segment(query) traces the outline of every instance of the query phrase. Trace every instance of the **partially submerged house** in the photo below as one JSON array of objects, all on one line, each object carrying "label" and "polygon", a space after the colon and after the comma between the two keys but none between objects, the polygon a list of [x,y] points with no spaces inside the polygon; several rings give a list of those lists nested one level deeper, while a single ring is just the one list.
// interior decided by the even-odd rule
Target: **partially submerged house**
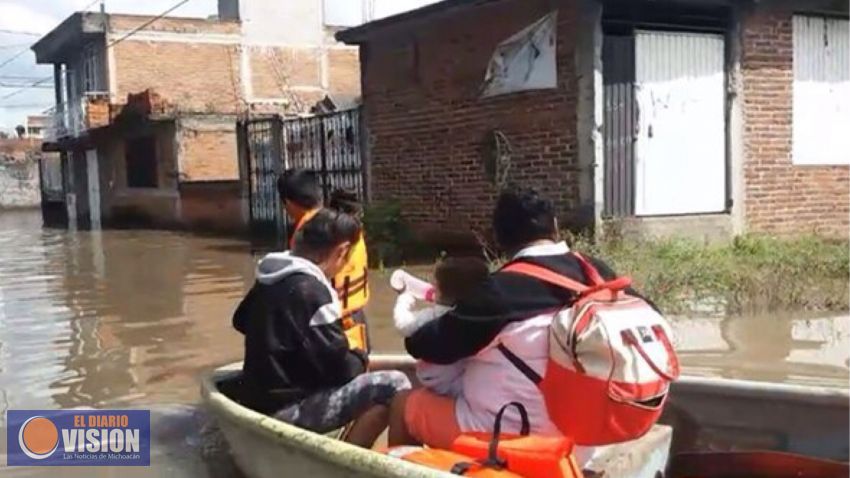
[{"label": "partially submerged house", "polygon": [[369,182],[372,200],[398,200],[407,218],[421,230],[444,237],[447,231],[485,231],[498,186],[511,182],[535,186],[555,201],[567,227],[597,226],[609,219],[646,234],[682,233],[702,237],[724,237],[748,231],[782,234],[809,233],[846,237],[850,212],[850,76],[847,2],[831,0],[757,0],[631,1],[587,0],[447,0],[437,4],[340,32],[336,38],[360,47],[364,125],[368,133]]},{"label": "partially submerged house", "polygon": [[241,231],[248,222],[246,174],[237,158],[236,118],[268,114],[307,115],[317,103],[354,104],[360,93],[358,49],[335,41],[332,34],[343,27],[357,25],[377,14],[396,13],[400,8],[388,8],[389,1],[379,2],[382,10],[375,12],[376,2],[341,2],[353,8],[339,10],[340,1],[325,0],[271,1],[220,0],[218,18],[202,19],[76,12],[32,46],[39,64],[53,64],[56,105],[45,133],[45,149],[62,152],[66,207],[69,225],[83,227],[125,224],[230,231]]}]

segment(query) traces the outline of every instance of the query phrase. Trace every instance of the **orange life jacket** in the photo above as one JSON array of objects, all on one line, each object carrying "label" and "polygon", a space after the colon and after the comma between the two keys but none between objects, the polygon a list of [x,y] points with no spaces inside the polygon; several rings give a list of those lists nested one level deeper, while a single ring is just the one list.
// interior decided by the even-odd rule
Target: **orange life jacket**
[{"label": "orange life jacket", "polygon": [[362,233],[360,238],[352,247],[348,261],[341,271],[332,279],[332,285],[336,290],[342,306],[343,323],[351,348],[356,348],[368,352],[369,348],[366,331],[366,324],[355,313],[365,308],[369,298],[368,275],[368,256],[364,237]]},{"label": "orange life jacket", "polygon": [[[572,455],[573,443],[571,439],[564,437],[549,437],[530,435],[530,426],[525,408],[518,402],[512,402],[502,407],[497,414],[492,435],[484,433],[466,433],[457,438],[449,451],[430,448],[412,447],[401,447],[390,449],[388,454],[415,463],[460,475],[481,478],[582,478],[583,474]],[[521,413],[522,425],[519,435],[501,436],[501,421],[505,411],[513,406]]]},{"label": "orange life jacket", "polygon": [[522,476],[504,469],[489,467],[479,463],[475,463],[470,457],[451,451],[421,447],[404,446],[392,448],[386,453],[390,456],[430,468],[447,472],[453,474],[476,478],[523,478]]},{"label": "orange life jacket", "polygon": [[[353,246],[348,261],[342,269],[331,281],[332,285],[336,290],[342,306],[342,315],[343,327],[351,349],[359,349],[368,353],[370,349],[367,338],[366,324],[353,315],[364,308],[368,301],[369,292],[368,283],[368,256],[363,234]],[[294,247],[295,233],[317,214],[320,208],[316,208],[307,211],[296,221],[293,234],[289,243],[290,248]]]}]

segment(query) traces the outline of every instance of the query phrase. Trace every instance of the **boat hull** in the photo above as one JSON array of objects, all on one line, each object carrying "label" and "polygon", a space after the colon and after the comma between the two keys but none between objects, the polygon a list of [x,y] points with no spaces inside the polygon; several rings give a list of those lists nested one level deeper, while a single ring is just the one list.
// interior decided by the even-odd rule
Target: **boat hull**
[{"label": "boat hull", "polygon": [[[844,391],[717,379],[686,377],[676,383],[663,421],[677,428],[675,436],[669,426],[657,426],[639,441],[605,447],[588,466],[590,470],[624,478],[651,478],[664,470],[672,447],[675,452],[705,449],[765,449],[796,452],[819,457],[847,460],[848,393]],[[218,390],[217,383],[240,372],[241,364],[237,363],[217,370],[203,381],[201,395],[225,436],[237,465],[250,478],[277,478],[284,476],[319,478],[335,477],[432,478],[454,476],[401,461],[287,424],[239,405]],[[413,373],[414,361],[409,356],[373,356],[371,364],[373,370],[392,369]]]}]

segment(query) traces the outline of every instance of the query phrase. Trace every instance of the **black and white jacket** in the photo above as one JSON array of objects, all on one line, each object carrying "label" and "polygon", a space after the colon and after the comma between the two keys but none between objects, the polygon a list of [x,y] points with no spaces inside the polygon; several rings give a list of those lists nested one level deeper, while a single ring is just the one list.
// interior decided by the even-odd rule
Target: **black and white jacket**
[{"label": "black and white jacket", "polygon": [[256,283],[238,307],[233,317],[233,327],[246,336],[241,400],[248,406],[262,412],[272,413],[316,391],[343,385],[366,370],[367,358],[365,354],[350,349],[341,322],[341,306],[335,291],[321,270],[309,260],[285,252],[268,254],[259,262],[256,272]]}]

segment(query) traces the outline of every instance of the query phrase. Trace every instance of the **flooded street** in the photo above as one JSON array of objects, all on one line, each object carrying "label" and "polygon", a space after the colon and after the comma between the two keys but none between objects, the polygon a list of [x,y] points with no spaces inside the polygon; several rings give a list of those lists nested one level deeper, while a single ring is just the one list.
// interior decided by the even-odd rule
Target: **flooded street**
[{"label": "flooded street", "polygon": [[[71,232],[55,229],[42,229],[36,212],[0,213],[0,412],[10,408],[64,408],[80,406],[111,407],[141,404],[195,402],[198,396],[197,376],[203,371],[241,358],[242,338],[230,326],[231,313],[243,293],[251,285],[255,255],[245,242],[154,231]],[[675,324],[686,367],[690,373],[749,379],[847,387],[850,353],[850,318],[807,318],[771,316],[733,319],[678,319]],[[384,275],[375,272],[369,314],[375,348],[379,351],[399,351],[403,347],[388,318],[394,297]]]},{"label": "flooded street", "polygon": [[[246,242],[155,231],[73,232],[41,228],[39,212],[0,212],[0,410],[49,408],[151,406],[157,404],[190,404],[198,401],[198,376],[206,370],[241,358],[242,339],[230,326],[231,313],[245,290],[251,285],[255,258]],[[850,356],[850,318],[846,317],[771,317],[677,320],[675,324],[687,373],[847,388]],[[374,347],[379,351],[400,351],[401,343],[391,326],[389,315],[394,295],[388,288],[385,274],[374,273],[370,314]]]}]

